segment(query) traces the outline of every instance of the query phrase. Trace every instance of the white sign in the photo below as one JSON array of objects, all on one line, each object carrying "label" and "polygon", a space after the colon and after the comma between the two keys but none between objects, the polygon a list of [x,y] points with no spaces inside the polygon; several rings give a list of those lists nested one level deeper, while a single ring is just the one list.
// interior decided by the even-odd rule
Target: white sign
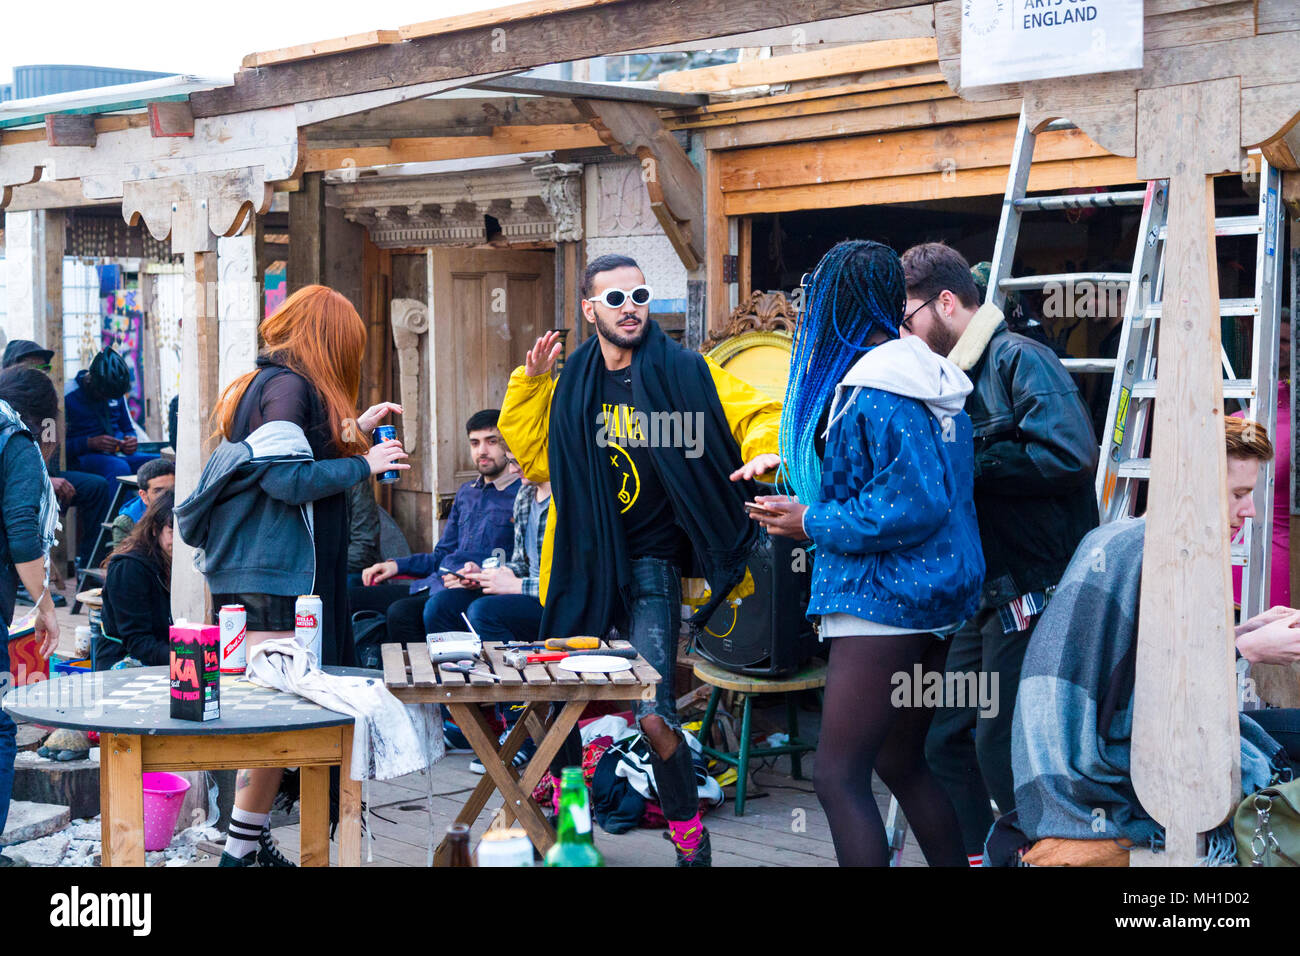
[{"label": "white sign", "polygon": [[1142,68],[1143,52],[1143,0],[962,0],[961,83],[964,88]]}]

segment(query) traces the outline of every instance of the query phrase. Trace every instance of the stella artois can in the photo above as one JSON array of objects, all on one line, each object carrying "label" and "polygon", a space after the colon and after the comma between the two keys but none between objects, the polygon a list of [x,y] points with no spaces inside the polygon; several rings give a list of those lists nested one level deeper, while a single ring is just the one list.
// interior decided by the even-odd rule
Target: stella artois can
[{"label": "stella artois can", "polygon": [[246,668],[246,654],[247,618],[245,606],[240,605],[225,605],[220,608],[218,617],[220,632],[220,673],[231,674],[243,674]]},{"label": "stella artois can", "polygon": [[298,597],[295,607],[295,639],[314,654],[317,667],[321,662],[322,638],[321,625],[323,610],[323,601],[317,595],[307,595]]}]

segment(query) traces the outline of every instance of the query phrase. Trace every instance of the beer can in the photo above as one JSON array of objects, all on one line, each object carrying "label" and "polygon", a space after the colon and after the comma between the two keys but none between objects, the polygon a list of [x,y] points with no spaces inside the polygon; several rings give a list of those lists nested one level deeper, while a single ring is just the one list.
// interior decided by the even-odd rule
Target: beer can
[{"label": "beer can", "polygon": [[240,605],[225,605],[220,608],[218,618],[220,633],[220,673],[233,674],[243,674],[246,668],[246,654],[247,618],[245,606]]},{"label": "beer can", "polygon": [[298,598],[295,605],[295,639],[315,655],[315,662],[319,666],[321,659],[322,637],[321,626],[323,611],[323,603],[318,595],[305,595]]},{"label": "beer can", "polygon": [[484,833],[477,850],[477,862],[479,867],[530,867],[534,865],[533,847],[525,831],[519,828],[489,830]]},{"label": "beer can", "polygon": [[[372,435],[372,445],[378,445],[384,441],[397,438],[396,429],[394,425],[379,425],[374,428]],[[398,481],[400,473],[396,470],[390,470],[379,475],[376,480],[381,483],[393,483]]]}]

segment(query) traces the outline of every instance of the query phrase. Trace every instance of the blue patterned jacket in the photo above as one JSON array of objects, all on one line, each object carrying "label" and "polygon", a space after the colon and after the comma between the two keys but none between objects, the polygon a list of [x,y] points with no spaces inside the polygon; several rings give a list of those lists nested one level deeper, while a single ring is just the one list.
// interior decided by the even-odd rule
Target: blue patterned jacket
[{"label": "blue patterned jacket", "polygon": [[954,365],[928,352],[915,338],[888,342],[867,353],[840,386],[854,389],[845,401],[836,400],[827,436],[820,499],[806,510],[803,526],[816,545],[809,615],[845,612],[880,624],[924,631],[960,623],[976,612],[985,570],[973,500],[973,438],[971,422],[960,406],[971,383]]}]

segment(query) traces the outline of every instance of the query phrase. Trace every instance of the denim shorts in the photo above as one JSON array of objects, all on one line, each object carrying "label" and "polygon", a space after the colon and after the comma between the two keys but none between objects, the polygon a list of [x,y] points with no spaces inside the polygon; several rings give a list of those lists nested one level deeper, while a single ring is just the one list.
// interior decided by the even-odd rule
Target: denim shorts
[{"label": "denim shorts", "polygon": [[638,721],[647,716],[657,715],[675,730],[681,726],[676,711],[673,682],[681,622],[681,577],[679,568],[672,561],[649,557],[632,559],[631,564],[633,580],[632,603],[627,616],[617,630],[662,677],[652,697],[644,697],[637,703],[636,716]]}]

